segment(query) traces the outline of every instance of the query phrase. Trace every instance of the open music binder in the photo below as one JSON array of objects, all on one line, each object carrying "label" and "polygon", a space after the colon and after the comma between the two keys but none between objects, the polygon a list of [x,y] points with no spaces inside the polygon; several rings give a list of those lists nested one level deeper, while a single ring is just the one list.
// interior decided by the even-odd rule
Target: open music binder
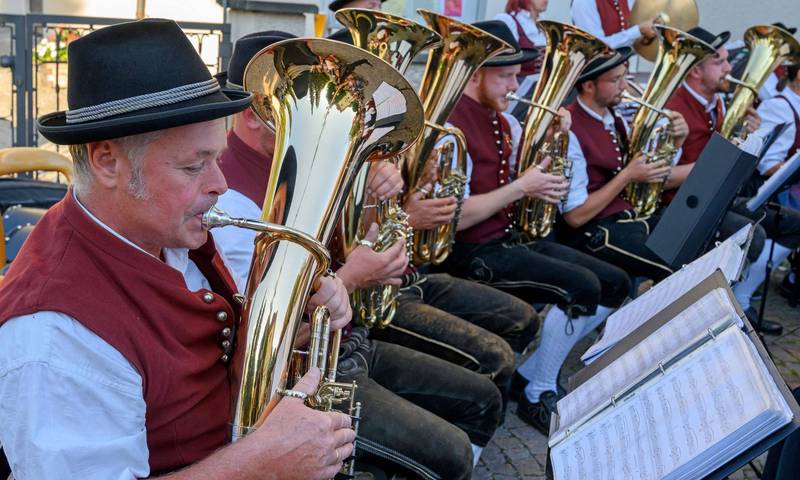
[{"label": "open music binder", "polygon": [[736,301],[723,272],[716,271],[640,326],[570,380],[571,392],[558,403],[558,414],[552,416],[549,458],[555,480],[627,479],[721,479],[737,470],[800,426],[800,409]]}]

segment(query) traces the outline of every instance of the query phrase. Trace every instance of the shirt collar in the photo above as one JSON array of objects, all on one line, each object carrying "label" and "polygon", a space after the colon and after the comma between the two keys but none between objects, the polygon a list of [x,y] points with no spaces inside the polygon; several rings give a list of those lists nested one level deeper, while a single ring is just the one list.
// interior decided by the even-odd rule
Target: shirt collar
[{"label": "shirt collar", "polygon": [[693,89],[686,82],[682,82],[684,87],[690,94],[694,98],[703,106],[706,112],[712,112],[715,108],[717,104],[718,98],[716,95],[713,96],[711,101],[708,101],[701,95]]},{"label": "shirt collar", "polygon": [[615,126],[614,116],[609,109],[605,109],[604,115],[601,116],[593,110],[587,106],[577,97],[577,101],[580,107],[589,115],[593,118],[603,123],[604,127],[608,130],[612,130]]}]

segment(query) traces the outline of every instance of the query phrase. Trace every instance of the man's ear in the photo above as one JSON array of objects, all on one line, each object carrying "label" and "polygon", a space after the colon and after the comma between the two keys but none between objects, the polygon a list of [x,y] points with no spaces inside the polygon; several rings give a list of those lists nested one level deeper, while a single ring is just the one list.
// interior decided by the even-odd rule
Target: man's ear
[{"label": "man's ear", "polygon": [[118,145],[113,141],[105,140],[107,141],[94,142],[87,144],[89,167],[92,175],[99,184],[106,188],[114,188],[119,184],[120,178],[124,171],[124,166],[127,162],[122,157],[122,152]]},{"label": "man's ear", "polygon": [[243,119],[247,128],[251,130],[257,130],[263,127],[264,125],[263,121],[260,118],[250,107],[241,112]]}]

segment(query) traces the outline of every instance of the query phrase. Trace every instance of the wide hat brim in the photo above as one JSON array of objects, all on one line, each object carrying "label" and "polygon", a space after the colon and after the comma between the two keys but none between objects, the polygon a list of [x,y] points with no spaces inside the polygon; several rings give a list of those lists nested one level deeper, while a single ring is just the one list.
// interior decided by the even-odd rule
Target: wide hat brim
[{"label": "wide hat brim", "polygon": [[495,67],[516,65],[525,63],[535,59],[540,55],[539,49],[521,48],[519,51],[512,54],[508,54],[498,55],[484,62],[483,67]]},{"label": "wide hat brim", "polygon": [[576,83],[579,84],[583,82],[595,79],[606,72],[628,61],[634,53],[633,49],[629,47],[620,47],[612,55],[605,57],[601,57],[589,63],[582,72]]},{"label": "wide hat brim", "polygon": [[82,144],[139,134],[222,118],[242,111],[249,107],[253,95],[247,92],[229,90],[220,90],[211,94],[178,103],[144,109],[99,120],[82,123],[66,123],[66,110],[45,115],[37,119],[37,130],[47,139],[55,144],[66,145]]},{"label": "wide hat brim", "polygon": [[[336,0],[332,2],[331,2],[328,8],[332,11],[336,11],[344,7],[344,5],[354,0]],[[383,3],[387,0],[381,0],[381,3]]]}]

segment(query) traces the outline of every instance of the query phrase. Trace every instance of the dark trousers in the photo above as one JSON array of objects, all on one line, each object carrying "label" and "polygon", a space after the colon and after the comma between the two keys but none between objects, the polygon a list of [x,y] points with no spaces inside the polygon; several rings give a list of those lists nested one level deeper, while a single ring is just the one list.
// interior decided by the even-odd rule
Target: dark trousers
[{"label": "dark trousers", "polygon": [[522,352],[534,338],[539,325],[537,312],[529,305],[512,296],[487,286],[442,274],[428,274],[419,276],[407,286],[401,289],[397,313],[392,323],[386,329],[372,329],[371,337],[400,345],[435,356],[485,375],[492,379],[502,391],[506,388],[514,369],[514,351]]},{"label": "dark trousers", "polygon": [[592,315],[598,305],[615,308],[620,306],[627,297],[631,288],[631,281],[626,272],[619,268],[573,248],[550,241],[527,241],[515,233],[504,238],[480,244],[470,244],[457,242],[445,266],[452,274],[488,285],[507,292],[529,303],[553,303],[582,315]]},{"label": "dark trousers", "polygon": [[342,355],[347,357],[339,363],[339,380],[357,382],[356,400],[362,402],[362,418],[358,435],[359,456],[374,456],[387,460],[412,472],[421,478],[466,479],[471,477],[473,457],[470,442],[483,447],[487,444],[500,422],[501,396],[494,384],[483,376],[434,357],[399,346],[367,339],[365,331],[356,329],[352,338],[344,343]]}]

